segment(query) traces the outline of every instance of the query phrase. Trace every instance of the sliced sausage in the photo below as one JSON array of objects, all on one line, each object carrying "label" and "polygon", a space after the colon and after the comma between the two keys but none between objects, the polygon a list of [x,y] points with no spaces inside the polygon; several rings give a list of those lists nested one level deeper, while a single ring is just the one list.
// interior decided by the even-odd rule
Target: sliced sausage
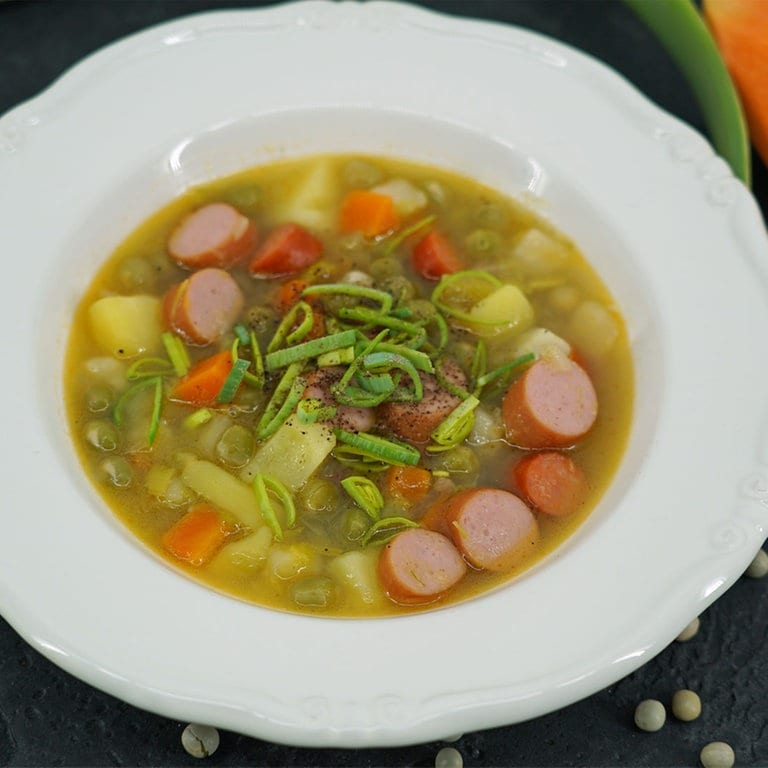
[{"label": "sliced sausage", "polygon": [[526,448],[559,448],[573,445],[591,429],[597,417],[598,403],[594,387],[586,371],[570,358],[560,357],[555,359],[543,358],[537,361],[510,386],[503,399],[503,414],[508,442]]},{"label": "sliced sausage", "polygon": [[460,491],[448,499],[444,508],[445,519],[450,529],[452,539],[469,563],[478,568],[496,571],[505,570],[519,564],[532,554],[539,542],[539,528],[534,516],[526,504],[517,496],[507,491],[493,488],[473,488]]},{"label": "sliced sausage", "polygon": [[192,269],[207,267],[230,267],[251,254],[257,242],[257,230],[253,223],[232,206],[224,203],[212,203],[199,209],[183,220],[170,236],[167,247],[170,255],[180,266]]},{"label": "sliced sausage", "polygon": [[244,306],[244,297],[240,288],[232,276],[226,271],[216,268],[206,268],[195,273],[181,283],[171,287],[166,294],[163,305],[166,326],[190,342],[203,345],[211,343],[230,330],[237,320]]},{"label": "sliced sausage", "polygon": [[396,602],[406,604],[415,604],[432,602],[458,583],[466,573],[467,567],[455,546],[448,538],[439,533],[421,528],[411,528],[400,533],[384,546],[379,558],[378,565],[379,580],[390,598]]},{"label": "sliced sausage", "polygon": [[338,406],[337,415],[326,423],[353,432],[367,432],[375,425],[375,415],[373,410],[369,408],[361,408],[337,404],[330,390],[331,386],[337,383],[343,375],[345,369],[338,367],[327,367],[314,371],[307,376],[307,385],[303,397],[319,399],[324,405]]},{"label": "sliced sausage", "polygon": [[[430,435],[437,427],[462,401],[442,388],[434,375],[420,372],[423,389],[423,399],[417,402],[385,402],[377,408],[378,418],[398,437],[416,443],[425,443],[430,439]],[[466,386],[466,377],[458,364],[451,360],[447,360],[443,370],[448,381],[460,387]]]},{"label": "sliced sausage", "polygon": [[303,270],[319,259],[323,251],[323,244],[304,228],[296,224],[288,223],[274,229],[254,254],[249,266],[249,271],[253,277],[270,278],[294,274]]},{"label": "sliced sausage", "polygon": [[585,475],[572,458],[562,453],[551,451],[545,451],[525,457],[514,466],[513,471],[514,485],[527,500],[536,508],[546,514],[559,517],[568,515],[576,511],[584,501],[589,488]]}]

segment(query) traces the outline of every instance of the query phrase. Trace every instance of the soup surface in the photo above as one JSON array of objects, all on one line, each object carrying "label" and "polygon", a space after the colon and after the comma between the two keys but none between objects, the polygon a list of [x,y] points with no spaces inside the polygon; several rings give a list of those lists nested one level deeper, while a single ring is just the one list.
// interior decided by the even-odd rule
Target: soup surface
[{"label": "soup surface", "polygon": [[193,189],[155,214],[121,244],[96,276],[76,311],[67,353],[65,393],[72,434],[85,470],[109,505],[134,534],[169,562],[212,587],[268,607],[334,616],[377,616],[434,607],[491,589],[523,571],[571,534],[594,507],[617,467],[628,435],[633,398],[631,358],[624,325],[609,293],[573,243],[523,206],[466,178],[429,167],[377,157],[321,156],[261,167]]}]

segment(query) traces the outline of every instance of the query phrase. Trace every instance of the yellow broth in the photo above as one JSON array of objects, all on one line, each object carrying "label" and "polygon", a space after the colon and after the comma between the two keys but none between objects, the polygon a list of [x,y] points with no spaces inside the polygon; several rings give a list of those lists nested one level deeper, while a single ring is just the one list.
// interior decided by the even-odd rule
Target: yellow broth
[{"label": "yellow broth", "polygon": [[[103,499],[133,534],[174,566],[215,589],[267,607],[332,616],[381,616],[430,608],[466,599],[499,586],[557,547],[583,522],[604,492],[619,464],[629,431],[633,398],[633,376],[629,343],[620,313],[605,286],[573,243],[525,207],[469,179],[434,168],[379,157],[323,156],[259,167],[191,190],[149,218],[114,251],[94,278],[76,310],[69,340],[65,371],[65,396],[72,437],[84,469]],[[145,438],[152,396],[149,390],[132,398],[113,450],[109,438],[100,448],[94,445],[94,429],[110,430],[116,398],[130,386],[124,375],[133,360],[109,356],[94,337],[87,315],[93,302],[105,296],[146,294],[161,298],[170,286],[190,276],[167,256],[167,238],[185,216],[207,202],[227,201],[257,224],[261,241],[275,225],[300,218],[325,246],[321,260],[304,271],[310,282],[335,282],[352,269],[368,273],[399,233],[375,239],[337,231],[338,209],[349,190],[370,187],[393,179],[406,180],[423,194],[427,204],[403,220],[401,229],[431,214],[435,225],[452,242],[466,269],[484,270],[523,289],[535,312],[535,326],[546,328],[570,342],[595,385],[600,413],[590,433],[568,452],[588,478],[589,495],[578,511],[562,519],[536,514],[543,536],[534,556],[510,572],[492,573],[470,568],[463,580],[441,599],[423,606],[401,606],[389,600],[378,585],[360,591],[331,564],[344,551],[365,551],[356,576],[374,581],[379,545],[365,547],[343,535],[344,519],[361,520],[354,503],[339,487],[332,511],[310,514],[298,494],[298,523],[281,542],[268,543],[267,556],[248,559],[228,556],[245,534],[232,535],[208,564],[196,567],[171,556],[162,546],[162,535],[200,498],[180,481],[185,462],[198,457],[218,464],[237,476],[241,467],[229,466],[220,446],[222,429],[239,423],[251,433],[267,397],[242,385],[232,404],[214,406],[214,420],[191,429],[181,424],[198,407],[164,401],[157,438],[150,449]],[[485,445],[461,447],[474,453],[477,472],[449,476],[457,485],[502,486],[510,464],[525,452],[497,439]],[[285,279],[254,279],[240,266],[231,270],[247,299],[241,322],[253,319],[252,308],[274,307],[276,289]],[[418,296],[428,298],[436,284],[415,274],[409,258],[416,235],[391,250],[387,268],[399,271]],[[325,607],[300,606],[294,601],[296,582],[318,574],[332,579],[331,602]],[[516,337],[506,335],[501,342],[488,341],[489,368],[508,362]],[[233,333],[206,347],[186,345],[193,362],[232,346]],[[316,474],[338,480],[341,465],[330,457]],[[498,420],[502,390],[482,400]],[[469,333],[452,331],[450,343],[475,342]],[[446,461],[438,454],[426,463],[439,472]],[[273,320],[260,339],[263,351],[277,322]],[[396,511],[418,519],[424,506]]]}]

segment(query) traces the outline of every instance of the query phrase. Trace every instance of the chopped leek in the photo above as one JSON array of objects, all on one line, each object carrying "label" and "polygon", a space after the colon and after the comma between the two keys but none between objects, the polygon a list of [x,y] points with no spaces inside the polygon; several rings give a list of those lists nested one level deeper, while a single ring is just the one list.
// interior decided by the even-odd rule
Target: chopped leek
[{"label": "chopped leek", "polygon": [[254,366],[254,373],[255,383],[259,388],[263,388],[265,379],[263,360],[258,342],[255,334],[252,330],[250,333],[250,342],[252,355],[252,359]]},{"label": "chopped leek", "polygon": [[479,392],[487,384],[509,373],[515,368],[532,361],[536,358],[535,354],[531,352],[521,356],[491,371],[480,376],[476,380],[476,392]]},{"label": "chopped leek", "polygon": [[161,334],[161,339],[173,367],[175,374],[180,377],[186,375],[190,366],[190,359],[185,346],[181,339],[177,336],[169,332],[165,332]]},{"label": "chopped leek", "polygon": [[126,373],[127,380],[132,381],[136,381],[144,378],[168,375],[173,371],[173,367],[168,361],[161,358],[150,357],[148,358],[142,358],[134,362],[128,369]]},{"label": "chopped leek", "polygon": [[207,408],[200,408],[187,416],[183,422],[184,427],[188,429],[193,429],[203,425],[210,421],[213,415],[212,411]]},{"label": "chopped leek", "polygon": [[443,300],[443,295],[447,289],[454,288],[457,284],[464,289],[467,281],[472,279],[488,283],[490,287],[489,292],[490,293],[503,286],[503,283],[494,276],[487,272],[476,270],[464,270],[449,275],[443,276],[438,284],[434,289],[431,296],[431,301],[442,313],[466,322],[478,325],[488,325],[493,326],[505,323],[494,321],[488,321],[471,317],[470,307],[455,306]]},{"label": "chopped leek", "polygon": [[293,346],[284,348],[267,354],[265,358],[265,364],[266,370],[270,371],[338,349],[350,346],[354,342],[355,333],[352,329],[329,335]]},{"label": "chopped leek", "polygon": [[[402,531],[408,528],[418,528],[420,524],[408,518],[398,516],[394,517],[383,518],[373,523],[361,539],[361,544],[364,548],[376,537],[376,543],[385,543]],[[384,535],[378,536],[382,531]]]},{"label": "chopped leek", "polygon": [[432,214],[421,219],[410,226],[404,229],[389,241],[383,252],[383,256],[388,256],[409,237],[430,224],[435,221],[436,215]]},{"label": "chopped leek", "polygon": [[304,364],[296,362],[289,366],[278,384],[257,426],[256,434],[258,439],[264,439],[272,435],[286,420],[302,397],[307,383],[299,376]]},{"label": "chopped leek", "polygon": [[153,407],[150,419],[150,423],[147,435],[148,443],[151,446],[154,441],[159,427],[162,402],[163,385],[161,376],[155,376],[150,378],[145,378],[138,381],[122,393],[115,404],[113,412],[113,418],[115,423],[118,427],[122,426],[124,418],[123,411],[126,402],[139,391],[150,387],[154,387]]},{"label": "chopped leek", "polygon": [[334,433],[338,440],[356,450],[359,454],[382,460],[394,465],[417,465],[420,458],[420,452],[414,447],[401,442],[387,439],[367,433],[352,433],[342,429],[334,429]]},{"label": "chopped leek", "polygon": [[256,473],[253,480],[253,485],[260,512],[266,524],[272,529],[275,540],[279,541],[283,540],[283,531],[274,507],[269,496],[269,491],[276,497],[284,509],[286,521],[286,525],[289,529],[295,525],[296,517],[296,511],[292,496],[284,484],[275,478],[261,473]]},{"label": "chopped leek", "polygon": [[454,447],[463,441],[471,431],[474,421],[474,411],[480,403],[479,399],[474,395],[470,395],[457,406],[438,426],[430,435],[435,444],[427,447],[427,451],[432,452],[447,450]]},{"label": "chopped leek", "polygon": [[355,348],[350,346],[324,353],[318,356],[316,360],[318,367],[329,367],[342,365],[351,363],[355,357]]},{"label": "chopped leek", "polygon": [[249,346],[251,338],[247,329],[242,323],[239,323],[234,326],[233,331],[242,346]]},{"label": "chopped leek", "polygon": [[238,357],[235,361],[216,398],[217,402],[222,403],[228,403],[232,401],[244,377],[247,370],[250,365],[250,361]]},{"label": "chopped leek", "polygon": [[[288,338],[292,338],[293,341],[297,341],[308,333],[311,328],[314,321],[314,314],[312,308],[306,302],[300,301],[284,316],[273,336],[267,348],[267,352],[270,353],[278,349],[285,343]],[[291,331],[297,319],[299,313],[303,313],[303,318],[296,330]],[[303,328],[305,329],[303,335],[299,335],[298,331]],[[309,317],[309,324],[306,323]]]},{"label": "chopped leek", "polygon": [[338,294],[361,298],[362,299],[370,299],[377,302],[381,305],[381,313],[387,314],[393,306],[393,297],[387,292],[355,284],[341,283],[334,283],[332,284],[322,284],[309,286],[302,291],[302,296],[330,294]]},{"label": "chopped leek", "polygon": [[349,476],[340,482],[343,487],[356,504],[366,512],[372,520],[377,521],[384,504],[384,499],[378,487],[369,479],[362,476],[357,475]]},{"label": "chopped leek", "polygon": [[306,398],[299,401],[297,405],[297,415],[300,423],[305,425],[317,422],[327,421],[335,417],[338,411],[337,407],[325,405],[319,398]]}]

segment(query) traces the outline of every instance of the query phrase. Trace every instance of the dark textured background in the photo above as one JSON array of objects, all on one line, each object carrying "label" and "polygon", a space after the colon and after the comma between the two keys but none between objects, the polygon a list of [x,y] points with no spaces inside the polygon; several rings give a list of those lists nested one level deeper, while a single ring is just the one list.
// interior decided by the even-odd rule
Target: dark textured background
[{"label": "dark textured background", "polygon": [[[702,616],[701,631],[691,642],[674,644],[631,676],[584,701],[528,723],[469,734],[453,745],[463,753],[465,766],[696,766],[701,747],[710,740],[726,740],[735,747],[738,766],[768,766],[768,580],[742,579]],[[0,766],[182,766],[197,763],[181,749],[180,734],[185,725],[135,709],[70,677],[29,647],[0,618]],[[14,0],[0,4],[0,114],[33,95],[85,55],[122,36],[174,17],[207,9],[265,5],[269,3],[144,0],[123,0],[82,2]],[[448,0],[420,3],[445,12],[502,21],[540,31],[591,53],[617,69],[661,106],[703,131],[702,118],[686,85],[660,46],[623,5],[613,0],[546,1],[542,0]],[[441,742],[403,748],[367,750],[317,750],[288,748],[222,731],[221,747],[206,763],[212,766],[432,766]],[[640,733],[631,723],[635,704],[645,697],[656,697],[668,704],[673,692],[684,686],[698,691],[704,704],[701,719],[685,725],[670,716],[665,727],[655,734]],[[768,173],[756,157],[754,189],[765,217],[768,213]],[[5,525],[24,511],[4,509]]]}]

